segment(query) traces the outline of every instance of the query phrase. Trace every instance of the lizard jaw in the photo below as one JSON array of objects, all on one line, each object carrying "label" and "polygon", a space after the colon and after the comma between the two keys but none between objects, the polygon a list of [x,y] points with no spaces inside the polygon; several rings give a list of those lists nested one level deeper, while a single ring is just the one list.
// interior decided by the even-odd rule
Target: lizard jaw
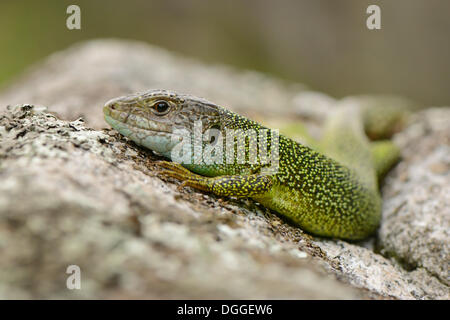
[{"label": "lizard jaw", "polygon": [[176,139],[174,135],[170,132],[159,130],[155,130],[134,126],[128,122],[124,122],[113,117],[105,112],[104,117],[106,122],[113,128],[119,132],[119,133],[135,142],[137,144],[144,147],[155,151],[162,154],[162,155],[169,156],[174,146],[179,143],[179,139]]}]

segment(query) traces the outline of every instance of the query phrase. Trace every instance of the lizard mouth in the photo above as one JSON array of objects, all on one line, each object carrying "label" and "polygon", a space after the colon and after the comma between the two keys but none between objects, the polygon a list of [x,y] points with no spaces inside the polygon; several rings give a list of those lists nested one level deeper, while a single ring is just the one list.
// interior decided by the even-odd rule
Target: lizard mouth
[{"label": "lizard mouth", "polygon": [[110,126],[124,136],[130,139],[139,145],[145,147],[168,157],[175,144],[178,144],[181,140],[174,135],[170,127],[163,123],[144,118],[143,117],[130,112],[112,110],[106,106],[103,108],[104,114],[104,119]]},{"label": "lizard mouth", "polygon": [[155,133],[168,134],[166,135],[172,134],[172,127],[167,124],[162,122],[149,119],[149,115],[146,116],[143,111],[139,112],[134,108],[132,107],[125,108],[129,110],[122,110],[111,105],[106,104],[103,108],[103,111],[105,119],[114,129],[118,129],[118,127],[125,128],[129,130],[135,130],[141,132]]}]

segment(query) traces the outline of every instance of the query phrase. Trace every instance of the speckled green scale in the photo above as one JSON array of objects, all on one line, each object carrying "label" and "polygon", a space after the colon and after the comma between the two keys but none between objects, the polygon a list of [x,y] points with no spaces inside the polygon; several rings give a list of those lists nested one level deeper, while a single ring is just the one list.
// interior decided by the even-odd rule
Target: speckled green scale
[{"label": "speckled green scale", "polygon": [[[219,164],[185,164],[181,165],[171,162],[163,162],[162,166],[167,169],[161,173],[183,181],[183,186],[189,186],[221,196],[250,197],[288,219],[306,231],[317,235],[355,240],[365,238],[376,230],[380,219],[381,201],[378,189],[377,176],[385,173],[398,157],[398,150],[388,141],[374,147],[364,134],[363,124],[367,121],[361,112],[353,107],[341,108],[329,117],[323,137],[316,150],[298,143],[282,135],[279,136],[279,169],[269,174],[263,170],[269,166],[261,163],[259,155],[255,163],[238,164],[235,151],[232,159],[226,159],[226,129],[252,129],[258,132],[266,128],[257,123],[203,99],[163,90],[155,90],[144,93],[115,99],[108,102],[104,108],[105,120],[114,128],[137,143],[170,158],[172,149],[177,145],[173,138],[173,130],[183,128],[194,134],[194,121],[201,121],[204,130],[214,128],[219,130],[224,138],[223,161]],[[270,147],[273,134],[269,133],[267,137],[269,143],[268,156],[273,152]],[[242,142],[248,153],[250,142],[247,137]]]}]

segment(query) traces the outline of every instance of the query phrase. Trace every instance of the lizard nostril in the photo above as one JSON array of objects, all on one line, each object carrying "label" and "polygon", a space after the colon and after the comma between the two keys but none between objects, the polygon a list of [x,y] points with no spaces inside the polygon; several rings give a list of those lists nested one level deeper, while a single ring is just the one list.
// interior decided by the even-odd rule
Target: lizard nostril
[{"label": "lizard nostril", "polygon": [[117,110],[118,105],[117,102],[118,99],[116,98],[110,100],[105,103],[105,107],[106,107],[112,110]]}]

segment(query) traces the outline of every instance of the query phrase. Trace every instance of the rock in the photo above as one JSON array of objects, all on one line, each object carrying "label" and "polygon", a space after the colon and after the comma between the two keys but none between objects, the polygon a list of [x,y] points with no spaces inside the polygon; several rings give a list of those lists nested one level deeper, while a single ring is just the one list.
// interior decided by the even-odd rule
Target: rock
[{"label": "rock", "polygon": [[[158,178],[156,161],[161,159],[151,152],[140,148],[110,129],[99,130],[89,129],[104,127],[101,106],[112,97],[154,87],[174,89],[202,96],[259,120],[304,118],[305,112],[317,118],[317,113],[311,111],[311,99],[326,109],[335,102],[321,93],[308,93],[300,84],[288,84],[254,72],[241,72],[222,66],[208,66],[141,43],[99,40],[85,43],[55,54],[23,76],[0,95],[0,109],[7,105],[29,103],[46,105],[52,114],[39,107],[26,105],[9,109],[0,118],[0,298],[303,298],[337,299],[382,298],[411,299],[449,299],[448,268],[448,189],[449,185],[448,130],[449,108],[438,108],[422,111],[412,125],[394,137],[402,148],[403,159],[388,177],[383,189],[384,206],[382,223],[378,235],[363,242],[353,243],[309,236],[252,201],[222,199],[190,189],[177,190],[177,182]],[[68,265],[79,265],[82,273],[82,290],[67,290],[66,284]]]},{"label": "rock", "polygon": [[391,174],[384,188],[384,208],[383,222],[379,232],[379,244],[381,252],[396,259],[408,270],[422,268],[439,279],[443,283],[450,286],[450,137],[450,108],[435,108],[417,114],[418,121],[412,125],[400,135],[396,136],[396,142],[401,147],[404,159]]}]

